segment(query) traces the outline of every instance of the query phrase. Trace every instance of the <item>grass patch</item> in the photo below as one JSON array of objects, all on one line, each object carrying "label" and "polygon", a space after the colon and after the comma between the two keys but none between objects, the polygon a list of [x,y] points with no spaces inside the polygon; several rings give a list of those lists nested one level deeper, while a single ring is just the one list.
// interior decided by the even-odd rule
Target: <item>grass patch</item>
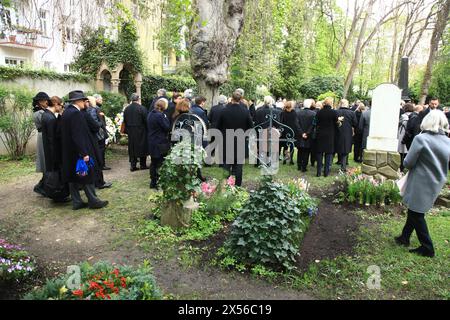
[{"label": "grass patch", "polygon": [[15,181],[15,179],[34,174],[36,174],[35,160],[31,157],[26,157],[20,161],[16,161],[10,160],[8,157],[2,156],[0,158],[0,184],[4,184]]}]

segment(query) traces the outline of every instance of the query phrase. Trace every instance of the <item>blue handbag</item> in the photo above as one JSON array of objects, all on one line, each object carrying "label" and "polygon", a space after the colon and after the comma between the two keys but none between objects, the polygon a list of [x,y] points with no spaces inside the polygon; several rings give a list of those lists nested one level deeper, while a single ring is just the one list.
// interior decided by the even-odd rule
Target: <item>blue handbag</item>
[{"label": "blue handbag", "polygon": [[84,177],[88,175],[89,173],[89,168],[93,168],[94,166],[94,161],[91,156],[90,159],[88,163],[85,162],[83,158],[80,157],[76,165],[76,174],[79,176]]}]

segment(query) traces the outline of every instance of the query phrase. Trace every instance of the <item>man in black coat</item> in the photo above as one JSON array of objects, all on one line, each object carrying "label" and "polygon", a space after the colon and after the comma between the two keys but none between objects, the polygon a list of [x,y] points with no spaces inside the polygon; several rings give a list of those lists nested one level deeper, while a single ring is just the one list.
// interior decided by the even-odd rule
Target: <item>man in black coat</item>
[{"label": "man in black coat", "polygon": [[333,157],[335,150],[335,138],[337,129],[338,121],[338,116],[336,111],[332,107],[333,100],[330,98],[325,100],[323,109],[317,112],[317,137],[316,141],[317,163],[317,176],[320,177],[322,173],[323,165],[323,159],[325,154],[325,163],[324,176],[328,177],[330,173]]},{"label": "man in black coat", "polygon": [[[85,102],[87,99],[82,91],[74,91],[69,93],[69,102],[71,103],[64,112],[61,120],[62,132],[62,150],[63,154],[62,163],[62,178],[64,182],[69,183],[70,192],[72,197],[74,211],[88,207],[92,209],[99,209],[107,206],[109,202],[100,200],[96,195],[94,183],[94,173],[91,167],[87,176],[81,176],[76,173],[77,160],[82,159],[88,164],[90,161],[92,157],[95,162],[95,146],[97,142],[89,133],[88,125],[85,118],[81,112],[85,107]],[[88,199],[88,203],[84,203],[81,198],[79,191],[82,187]]]},{"label": "man in black coat", "polygon": [[342,99],[340,108],[337,112],[338,118],[343,121],[340,121],[340,126],[337,133],[336,153],[339,155],[341,168],[342,172],[346,172],[347,168],[348,157],[352,150],[354,131],[359,124],[357,120],[355,112],[349,109],[349,103],[347,99]]},{"label": "man in black coat", "polygon": [[[242,97],[239,93],[235,92],[232,97],[232,101],[220,114],[217,124],[217,128],[222,132],[224,139],[224,151],[223,156],[224,168],[232,175],[236,177],[236,186],[242,186],[243,172],[243,165],[245,162],[245,143],[238,144],[238,139],[234,137],[231,141],[227,135],[227,130],[232,130],[236,133],[236,130],[243,130],[244,133],[251,129],[253,124],[249,110],[240,104]],[[227,150],[234,148],[234,155],[227,154]]]},{"label": "man in black coat", "polygon": [[303,105],[303,109],[296,109],[299,125],[299,132],[296,145],[298,149],[298,153],[297,160],[298,170],[303,172],[303,173],[307,172],[307,167],[309,160],[311,152],[312,142],[311,136],[313,129],[313,122],[316,115],[314,111],[310,109],[313,102],[313,100],[306,100]]},{"label": "man in black coat", "polygon": [[220,116],[221,111],[226,108],[227,104],[227,97],[223,95],[221,95],[218,100],[218,105],[212,107],[212,108],[208,114],[208,118],[210,125],[211,129],[216,129],[217,127],[217,123]]},{"label": "man in black coat", "polygon": [[125,132],[128,136],[128,145],[129,159],[131,166],[131,172],[137,171],[137,163],[139,158],[140,164],[140,170],[147,170],[147,158],[148,154],[147,147],[147,111],[140,103],[140,98],[137,94],[133,94],[131,98],[132,103],[124,110],[124,118]]},{"label": "man in black coat", "polygon": [[97,117],[102,124],[101,130],[103,130],[104,134],[104,135],[103,139],[100,139],[98,143],[99,143],[99,148],[101,153],[103,166],[101,169],[106,171],[107,170],[111,170],[111,168],[107,167],[106,164],[106,143],[107,135],[106,120],[105,115],[102,109],[103,102],[103,98],[101,95],[97,94],[93,96],[96,100],[96,105],[91,107],[94,109],[95,115],[94,115],[92,111],[90,112],[91,116]]}]

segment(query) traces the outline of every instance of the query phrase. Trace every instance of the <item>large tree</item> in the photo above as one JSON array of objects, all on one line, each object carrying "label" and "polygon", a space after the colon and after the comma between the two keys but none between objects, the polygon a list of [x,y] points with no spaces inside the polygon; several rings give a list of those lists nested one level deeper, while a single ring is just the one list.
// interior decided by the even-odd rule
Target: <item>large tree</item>
[{"label": "large tree", "polygon": [[189,51],[194,78],[197,82],[200,94],[206,97],[209,105],[216,103],[219,95],[219,88],[228,80],[229,68],[229,62],[243,28],[244,20],[245,0],[193,0],[193,4],[194,19],[191,26]]},{"label": "large tree", "polygon": [[424,104],[428,95],[430,86],[432,79],[432,72],[434,64],[438,55],[439,46],[445,30],[448,25],[448,22],[450,10],[450,0],[442,0],[439,5],[438,14],[430,45],[430,53],[424,77],[421,88],[421,94],[420,103]]}]

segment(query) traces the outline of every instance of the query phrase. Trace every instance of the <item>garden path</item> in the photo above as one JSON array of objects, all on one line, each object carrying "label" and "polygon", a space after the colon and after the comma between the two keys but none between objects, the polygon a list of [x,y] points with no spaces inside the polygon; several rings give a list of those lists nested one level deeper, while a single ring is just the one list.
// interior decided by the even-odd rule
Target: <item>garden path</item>
[{"label": "garden path", "polygon": [[[110,221],[106,222],[102,215],[104,211],[93,211],[73,212],[68,205],[56,205],[45,199],[34,194],[32,190],[40,175],[33,174],[19,178],[11,183],[0,185],[0,236],[5,236],[23,245],[30,253],[36,257],[39,264],[44,267],[46,277],[65,271],[68,265],[86,261],[94,262],[104,260],[135,265],[141,264],[145,258],[152,261],[157,282],[164,292],[177,298],[196,299],[265,299],[296,300],[313,299],[306,293],[300,292],[237,273],[229,273],[210,268],[185,267],[180,265],[175,258],[169,260],[153,259],[152,254],[141,250],[133,239],[126,235],[126,231]],[[105,174],[106,180],[118,184],[118,188],[139,176],[130,174],[127,156],[123,153],[120,157],[116,157],[107,164],[114,169]],[[142,197],[147,198],[147,190],[141,189]],[[119,200],[109,197],[110,202]],[[120,191],[112,189],[113,194]]]}]

